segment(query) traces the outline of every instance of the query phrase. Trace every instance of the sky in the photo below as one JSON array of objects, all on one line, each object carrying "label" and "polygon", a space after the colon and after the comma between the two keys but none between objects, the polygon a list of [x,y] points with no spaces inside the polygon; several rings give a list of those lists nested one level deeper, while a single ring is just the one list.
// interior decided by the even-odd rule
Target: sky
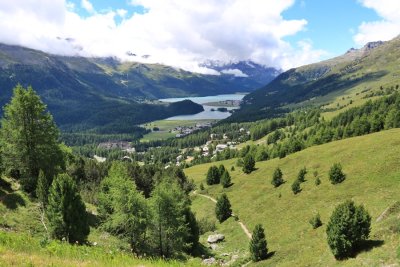
[{"label": "sky", "polygon": [[390,0],[147,0],[0,0],[0,42],[24,46],[55,54],[104,57],[111,56],[124,60],[164,64],[191,71],[218,75],[216,71],[202,67],[202,63],[208,61],[223,62],[250,60],[264,65],[286,70],[290,68],[312,63],[343,54],[350,48],[360,48],[367,42],[380,40],[385,41],[400,35],[400,1]]}]

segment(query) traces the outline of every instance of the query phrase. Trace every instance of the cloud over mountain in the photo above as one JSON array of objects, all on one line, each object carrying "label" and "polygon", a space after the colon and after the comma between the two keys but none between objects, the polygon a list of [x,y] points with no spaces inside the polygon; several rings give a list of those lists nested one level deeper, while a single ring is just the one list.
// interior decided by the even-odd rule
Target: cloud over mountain
[{"label": "cloud over mountain", "polygon": [[[294,47],[283,39],[305,29],[307,23],[305,19],[287,20],[282,16],[282,12],[294,5],[294,0],[192,0],[188,1],[176,0],[131,0],[126,9],[118,9],[96,10],[95,2],[81,0],[79,6],[86,10],[86,14],[78,13],[78,5],[62,0],[18,0],[14,1],[0,0],[0,42],[22,45],[58,54],[92,56],[114,56],[127,60],[132,60],[150,63],[161,63],[203,73],[216,73],[198,64],[208,59],[226,61],[251,60],[258,63],[285,69],[319,60],[324,51],[313,49],[311,41],[302,40]],[[146,11],[142,13],[128,11],[137,7]]]}]

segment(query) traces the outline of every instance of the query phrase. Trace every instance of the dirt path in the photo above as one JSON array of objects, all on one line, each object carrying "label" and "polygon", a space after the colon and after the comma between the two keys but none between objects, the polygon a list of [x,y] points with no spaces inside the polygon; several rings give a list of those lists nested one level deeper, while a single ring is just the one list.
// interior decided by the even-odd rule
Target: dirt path
[{"label": "dirt path", "polygon": [[[240,225],[242,229],[249,239],[253,238],[252,237],[251,233],[250,232],[244,223],[239,220],[237,221],[239,225]],[[207,198],[212,201],[212,202],[217,203],[217,200],[213,198],[210,196],[198,193],[196,192],[198,191],[194,191],[193,194],[196,195],[206,198]],[[232,212],[232,216],[236,216],[233,214]]]}]

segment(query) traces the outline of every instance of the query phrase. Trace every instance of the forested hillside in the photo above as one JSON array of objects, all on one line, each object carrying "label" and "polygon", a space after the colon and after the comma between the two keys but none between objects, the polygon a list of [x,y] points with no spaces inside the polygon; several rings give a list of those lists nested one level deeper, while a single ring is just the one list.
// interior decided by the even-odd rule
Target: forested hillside
[{"label": "forested hillside", "polygon": [[[398,77],[400,70],[397,61],[400,55],[400,38],[396,38],[390,41],[369,43],[360,49],[351,49],[344,55],[331,59],[317,63],[289,70],[278,76],[274,81],[262,88],[246,96],[241,110],[229,119],[231,121],[253,121],[267,117],[279,115],[287,109],[293,108],[293,104],[304,106],[316,106],[327,105],[339,97],[354,95],[355,99],[383,94],[387,90],[391,90],[399,87]],[[331,106],[330,109],[338,109],[340,106]]]}]

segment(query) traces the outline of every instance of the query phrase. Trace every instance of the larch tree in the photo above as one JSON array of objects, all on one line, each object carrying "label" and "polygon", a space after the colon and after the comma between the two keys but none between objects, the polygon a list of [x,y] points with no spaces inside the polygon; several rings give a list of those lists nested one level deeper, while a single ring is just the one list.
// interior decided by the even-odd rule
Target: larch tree
[{"label": "larch tree", "polygon": [[50,184],[53,176],[58,173],[59,169],[65,167],[63,155],[59,145],[59,131],[54,122],[50,113],[46,111],[46,106],[31,86],[26,89],[18,84],[14,90],[12,99],[4,108],[4,114],[1,123],[0,138],[1,136],[1,150],[3,165],[6,171],[19,179],[24,190],[31,193],[35,191],[40,170],[43,171]]}]

